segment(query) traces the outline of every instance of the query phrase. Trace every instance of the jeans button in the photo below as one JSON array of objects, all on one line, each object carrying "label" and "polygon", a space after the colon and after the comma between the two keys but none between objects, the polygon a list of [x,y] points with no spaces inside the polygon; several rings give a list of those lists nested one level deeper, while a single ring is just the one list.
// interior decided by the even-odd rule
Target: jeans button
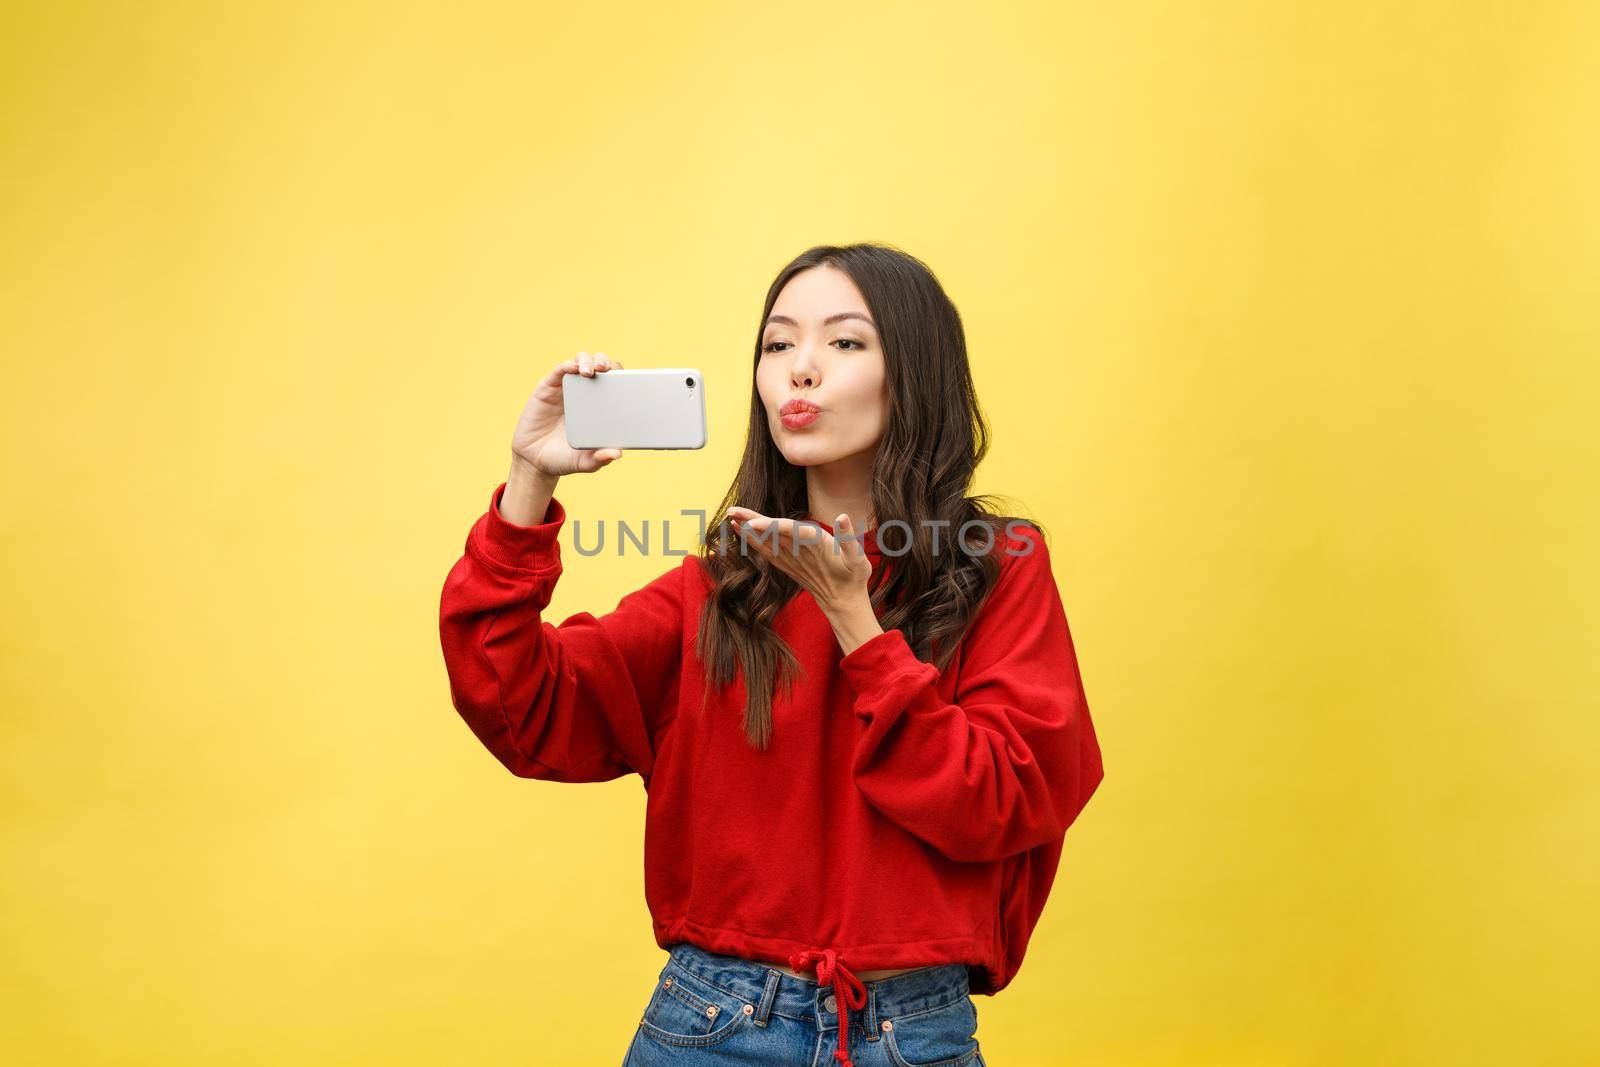
[{"label": "jeans button", "polygon": [[835,995],[830,995],[826,998],[825,1005],[826,1009],[830,1012],[834,1012],[837,1011],[837,1000]]}]

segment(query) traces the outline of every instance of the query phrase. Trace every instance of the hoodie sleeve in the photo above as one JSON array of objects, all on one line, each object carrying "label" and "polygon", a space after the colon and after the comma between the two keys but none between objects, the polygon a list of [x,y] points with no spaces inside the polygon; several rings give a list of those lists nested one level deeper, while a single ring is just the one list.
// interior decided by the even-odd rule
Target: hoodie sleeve
[{"label": "hoodie sleeve", "polygon": [[682,661],[681,589],[688,557],[648,585],[623,597],[614,611],[598,617],[582,611],[557,624],[542,619],[562,570],[557,535],[566,518],[562,503],[553,497],[542,523],[530,526],[513,525],[500,514],[504,481],[493,492],[489,509],[470,529],[463,554],[446,577],[440,602],[440,635],[453,704],[481,743],[512,773],[520,777],[566,782],[598,782],[638,772],[648,785],[661,733],[672,718]]},{"label": "hoodie sleeve", "polygon": [[1004,570],[963,640],[961,664],[953,702],[940,695],[938,669],[916,657],[900,629],[890,629],[857,647],[840,661],[854,692],[854,710],[861,724],[853,762],[854,781],[872,807],[952,860],[994,861],[1062,838],[1103,778],[1102,762],[1065,613],[1041,533],[1023,526],[1003,559]]}]

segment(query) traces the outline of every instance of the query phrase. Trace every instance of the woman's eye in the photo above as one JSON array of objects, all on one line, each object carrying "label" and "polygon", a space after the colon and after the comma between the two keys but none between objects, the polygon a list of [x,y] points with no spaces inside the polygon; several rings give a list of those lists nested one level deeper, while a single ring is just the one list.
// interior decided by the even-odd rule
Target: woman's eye
[{"label": "woman's eye", "polygon": [[[766,343],[762,347],[762,353],[779,351],[779,346],[785,346],[789,344],[788,342],[775,341]],[[861,342],[850,339],[841,338],[835,342],[849,345],[853,345],[857,349],[866,347]]]}]

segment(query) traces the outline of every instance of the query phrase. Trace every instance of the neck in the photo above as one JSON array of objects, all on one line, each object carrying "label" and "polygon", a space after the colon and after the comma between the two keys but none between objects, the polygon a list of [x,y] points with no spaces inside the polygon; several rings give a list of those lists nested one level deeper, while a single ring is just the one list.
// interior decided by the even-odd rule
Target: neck
[{"label": "neck", "polygon": [[859,533],[869,529],[872,523],[869,487],[873,454],[868,452],[835,460],[830,463],[806,468],[808,512],[833,528],[840,513],[848,515],[853,528]]}]

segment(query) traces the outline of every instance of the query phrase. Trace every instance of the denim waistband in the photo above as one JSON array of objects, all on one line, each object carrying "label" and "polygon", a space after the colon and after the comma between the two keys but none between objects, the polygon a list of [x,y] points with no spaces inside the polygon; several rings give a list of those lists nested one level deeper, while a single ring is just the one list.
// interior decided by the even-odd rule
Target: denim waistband
[{"label": "denim waistband", "polygon": [[[762,963],[716,953],[686,941],[673,944],[668,954],[675,963],[711,985],[756,1007],[759,1011],[817,1023],[822,1031],[838,1028],[834,1009],[826,1008],[826,1000],[835,990],[814,980],[797,977]],[[879,1020],[936,1008],[970,995],[969,974],[965,963],[926,966],[901,974],[863,982],[868,997],[858,1025],[853,1017],[851,1030],[859,1030],[875,1038]]]}]

